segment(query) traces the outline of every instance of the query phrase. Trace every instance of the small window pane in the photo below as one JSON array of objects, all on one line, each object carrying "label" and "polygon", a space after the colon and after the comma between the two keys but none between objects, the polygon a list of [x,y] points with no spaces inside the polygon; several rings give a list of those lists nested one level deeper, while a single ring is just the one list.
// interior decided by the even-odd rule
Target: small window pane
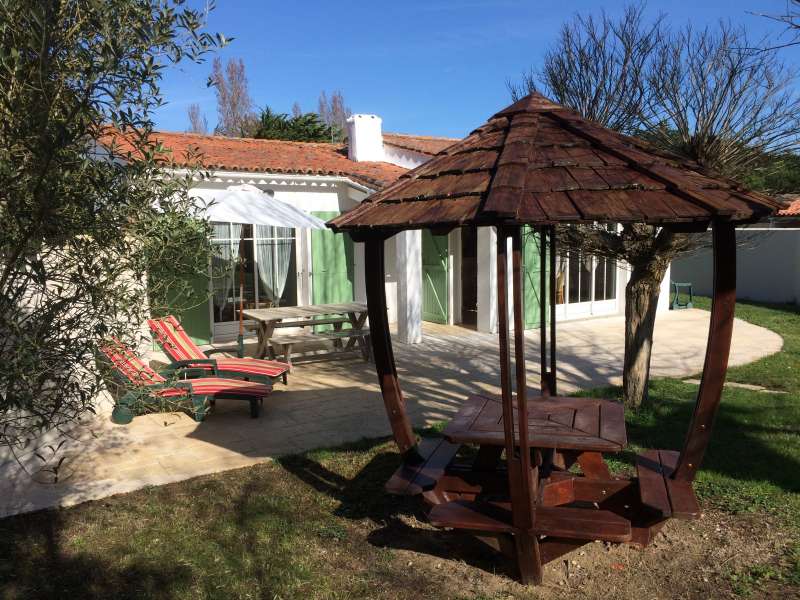
[{"label": "small window pane", "polygon": [[608,260],[607,263],[605,277],[606,275],[605,290],[605,294],[604,299],[608,300],[616,298],[616,262],[612,260]]},{"label": "small window pane", "polygon": [[606,259],[603,257],[598,257],[596,260],[595,275],[595,279],[594,300],[605,300],[605,271],[607,263]]},{"label": "small window pane", "polygon": [[566,297],[567,257],[558,254],[556,264],[556,304],[564,304],[566,301]]},{"label": "small window pane", "polygon": [[591,288],[592,266],[592,256],[581,256],[580,263],[580,295],[579,293],[580,302],[587,302],[591,301],[592,287]]},{"label": "small window pane", "polygon": [[579,302],[580,286],[580,274],[579,257],[578,253],[573,252],[569,254],[568,269],[569,288],[568,292],[569,298],[569,303],[574,303]]}]

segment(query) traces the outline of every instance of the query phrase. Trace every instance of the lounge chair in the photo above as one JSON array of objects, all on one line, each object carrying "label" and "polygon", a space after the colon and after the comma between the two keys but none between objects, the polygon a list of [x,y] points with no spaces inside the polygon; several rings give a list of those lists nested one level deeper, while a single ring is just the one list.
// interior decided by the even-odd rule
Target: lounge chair
[{"label": "lounge chair", "polygon": [[191,339],[175,317],[170,315],[159,319],[149,319],[148,323],[153,334],[165,353],[174,363],[193,364],[189,361],[198,360],[197,367],[210,369],[213,365],[220,376],[245,379],[265,383],[271,383],[280,377],[285,385],[290,365],[282,362],[252,358],[228,358],[210,359]]},{"label": "lounge chair", "polygon": [[[189,403],[188,409],[197,422],[204,419],[209,407],[214,405],[216,399],[239,399],[249,401],[251,418],[258,418],[260,404],[272,391],[272,384],[267,384],[219,377],[213,364],[205,365],[201,369],[196,366],[198,361],[191,361],[191,365],[179,364],[157,372],[146,364],[129,348],[118,340],[111,340],[99,349],[108,358],[118,379],[122,379],[130,389],[118,400],[112,414],[112,422],[126,425],[140,409],[166,402],[181,404]],[[204,375],[210,372],[214,376],[188,377],[192,372]]]}]

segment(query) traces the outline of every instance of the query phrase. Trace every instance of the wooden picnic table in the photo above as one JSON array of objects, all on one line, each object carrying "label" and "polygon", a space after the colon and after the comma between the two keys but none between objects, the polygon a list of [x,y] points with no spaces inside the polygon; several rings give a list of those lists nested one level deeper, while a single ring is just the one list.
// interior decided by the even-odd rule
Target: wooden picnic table
[{"label": "wooden picnic table", "polygon": [[[343,323],[349,323],[354,330],[359,331],[363,330],[368,315],[366,303],[357,302],[348,303],[282,307],[258,309],[247,309],[243,311],[244,318],[254,321],[258,337],[258,344],[256,354],[259,358],[265,358],[269,352],[270,340],[273,336],[276,329],[283,328],[310,327],[321,325],[330,324],[338,331]],[[352,349],[355,344],[359,345],[363,353],[368,353],[366,335],[356,336],[348,340],[345,349]]]},{"label": "wooden picnic table", "polygon": [[[528,399],[528,434],[531,446],[534,450],[543,451],[552,450],[557,461],[559,454],[571,454],[580,465],[585,475],[590,478],[604,479],[611,478],[601,453],[615,453],[624,449],[627,443],[623,406],[619,403],[603,399],[575,397],[562,397],[531,395]],[[443,431],[443,437],[451,443],[479,445],[482,459],[479,463],[481,468],[496,467],[505,444],[502,402],[500,398],[492,395],[474,395],[469,397]],[[515,442],[519,443],[516,401],[514,401]]]},{"label": "wooden picnic table", "polygon": [[[528,423],[529,438],[533,447],[542,448],[602,452],[619,452],[626,446],[626,436],[623,405],[619,403],[595,398],[529,396]],[[473,395],[465,401],[457,414],[444,429],[443,434],[450,442],[504,446],[503,416],[501,399],[495,396]],[[515,412],[514,421],[518,425]]]}]

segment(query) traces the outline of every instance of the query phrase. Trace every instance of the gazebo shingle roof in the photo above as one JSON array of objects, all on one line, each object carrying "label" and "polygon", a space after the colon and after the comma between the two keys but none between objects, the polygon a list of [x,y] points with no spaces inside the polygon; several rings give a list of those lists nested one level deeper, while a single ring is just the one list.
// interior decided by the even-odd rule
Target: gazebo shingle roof
[{"label": "gazebo shingle roof", "polygon": [[330,222],[335,230],[399,229],[497,223],[503,221],[537,224],[604,222],[644,222],[654,224],[707,222],[716,217],[738,222],[753,221],[773,213],[781,205],[771,198],[745,189],[733,181],[708,174],[701,165],[655,150],[643,141],[608,130],[535,93],[509,106],[462,140],[439,152],[432,160],[401,176],[399,180],[373,195],[356,208]]}]

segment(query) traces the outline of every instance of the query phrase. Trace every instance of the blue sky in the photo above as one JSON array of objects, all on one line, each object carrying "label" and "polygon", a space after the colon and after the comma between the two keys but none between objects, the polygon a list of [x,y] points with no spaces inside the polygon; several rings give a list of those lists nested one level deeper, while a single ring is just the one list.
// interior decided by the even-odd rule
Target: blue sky
[{"label": "blue sky", "polygon": [[[600,4],[611,14],[619,13],[624,3],[583,0],[449,0],[372,2],[328,1],[279,2],[264,0],[218,0],[216,10],[210,14],[209,29],[236,39],[219,53],[222,58],[241,57],[244,61],[254,103],[288,113],[296,100],[304,110],[316,110],[319,91],[341,89],[352,111],[381,115],[384,131],[462,137],[510,101],[505,81],[538,64],[562,23],[576,13],[596,13]],[[647,6],[649,14],[665,13],[670,24],[704,26],[725,18],[744,25],[756,37],[781,30],[767,20],[747,12],[779,13],[785,6],[785,0],[652,0]],[[181,132],[188,127],[187,105],[198,101],[212,126],[217,121],[214,90],[206,87],[211,62],[199,65],[182,65],[169,71],[162,85],[168,103],[156,115],[157,128]],[[800,67],[800,47],[784,51],[784,60]]]}]

